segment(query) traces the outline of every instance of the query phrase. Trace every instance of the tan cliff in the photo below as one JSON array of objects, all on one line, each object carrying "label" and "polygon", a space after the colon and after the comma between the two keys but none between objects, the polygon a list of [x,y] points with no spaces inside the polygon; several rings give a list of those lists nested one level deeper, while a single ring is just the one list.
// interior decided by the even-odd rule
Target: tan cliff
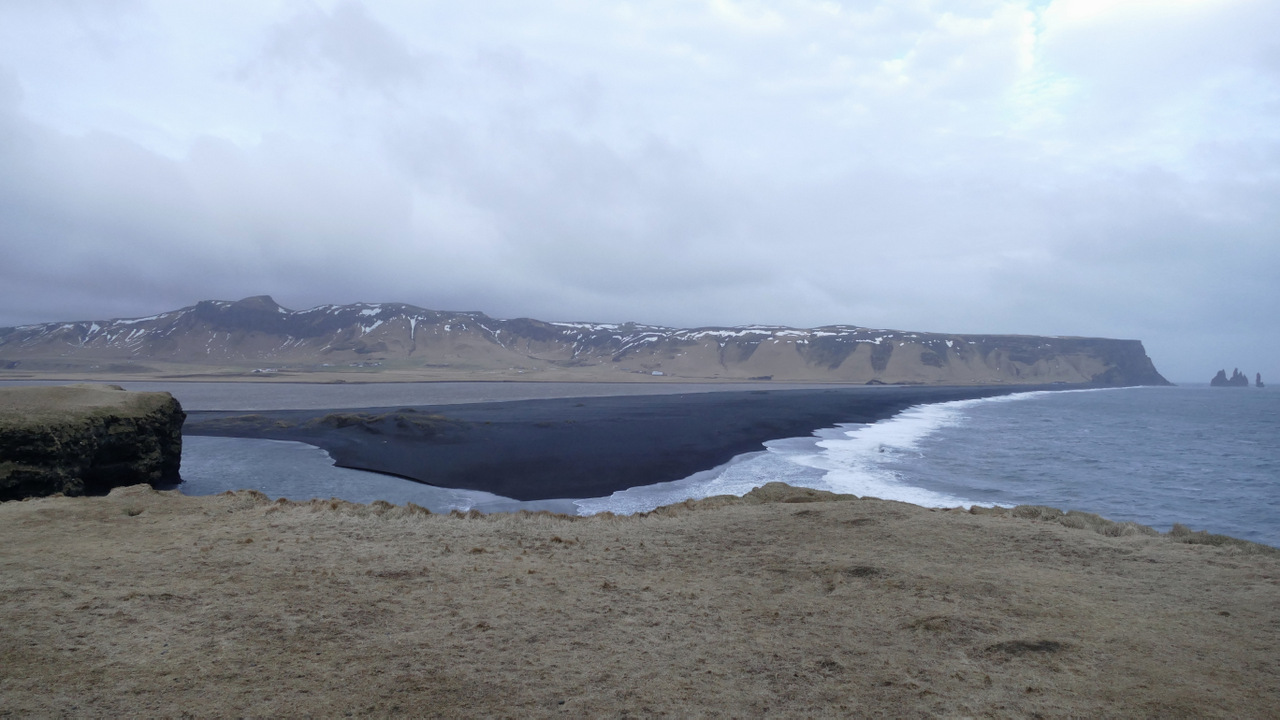
[{"label": "tan cliff", "polygon": [[190,307],[145,318],[53,323],[0,329],[0,378],[36,373],[133,375],[150,371],[200,375],[226,369],[259,376],[295,377],[300,373],[399,374],[401,379],[698,380],[761,380],[861,383],[989,384],[995,383],[1125,385],[1166,384],[1139,341],[1097,338],[951,334],[885,330],[843,325],[804,329],[764,325],[679,329],[633,323],[617,324],[494,319],[478,312],[439,312],[396,303],[321,306],[301,311],[286,310],[265,295],[235,302],[204,301]]}]

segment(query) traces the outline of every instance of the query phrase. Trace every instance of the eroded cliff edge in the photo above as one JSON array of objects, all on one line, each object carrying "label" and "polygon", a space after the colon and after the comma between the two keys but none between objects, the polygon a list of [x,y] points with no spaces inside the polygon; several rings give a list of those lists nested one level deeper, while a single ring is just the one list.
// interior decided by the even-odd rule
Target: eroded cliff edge
[{"label": "eroded cliff edge", "polygon": [[182,445],[181,430],[186,416],[178,402],[168,393],[129,392],[112,385],[73,385],[65,386],[0,388],[0,501],[58,493],[78,495],[105,491],[117,486],[178,480]]}]

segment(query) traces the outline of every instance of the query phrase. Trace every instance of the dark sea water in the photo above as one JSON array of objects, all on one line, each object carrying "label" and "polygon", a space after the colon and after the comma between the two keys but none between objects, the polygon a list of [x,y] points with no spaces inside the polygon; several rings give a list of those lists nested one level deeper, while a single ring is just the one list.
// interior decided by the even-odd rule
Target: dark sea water
[{"label": "dark sea water", "polygon": [[[1176,387],[1030,393],[919,406],[879,423],[819,429],[810,437],[779,439],[752,453],[678,481],[633,488],[602,498],[576,498],[524,503],[480,492],[430,487],[402,479],[334,467],[324,451],[307,445],[272,441],[190,437],[185,439],[182,492],[202,495],[247,487],[294,500],[337,497],[357,502],[414,502],[437,511],[475,508],[488,513],[523,508],[587,514],[603,511],[632,513],[691,498],[744,493],[768,481],[905,501],[932,507],[1038,504],[1097,513],[1113,520],[1132,520],[1167,531],[1174,522],[1280,547],[1280,389]],[[130,389],[170,389],[190,409],[272,409],[294,407],[359,407],[474,400],[466,387],[368,386],[267,386],[274,395],[264,396],[261,384],[241,387],[194,383],[152,388],[126,382]],[[497,384],[484,390],[503,400],[554,392],[559,396],[611,394],[611,387],[562,385],[551,391],[521,384]]]},{"label": "dark sea water", "polygon": [[1223,389],[1204,386],[1053,393],[1002,402],[978,403],[952,411],[957,415],[923,440],[916,450],[905,449],[885,465],[929,491],[958,495],[974,503],[1007,505],[1032,503],[1092,511],[1114,520],[1131,520],[1167,531],[1173,522],[1280,546],[1280,394],[1270,389]]},{"label": "dark sea water", "polygon": [[635,512],[682,499],[725,493],[740,494],[772,478],[813,488],[905,501],[932,507],[1035,504],[1093,512],[1113,520],[1131,520],[1167,531],[1174,522],[1280,547],[1280,393],[1273,389],[1188,387],[1027,393],[914,407],[881,423],[818,430],[811,438],[792,438],[767,443],[767,451],[739,457],[727,466],[678,482],[632,489],[606,498],[578,502],[587,511]]},{"label": "dark sea water", "polygon": [[521,509],[550,511],[574,514],[579,510],[571,499],[522,502],[480,491],[433,487],[397,477],[334,466],[326,451],[305,443],[233,438],[187,436],[184,440],[180,490],[187,495],[217,494],[228,490],[251,489],[261,491],[273,499],[281,497],[297,500],[338,498],[361,503],[383,500],[400,506],[412,502],[436,512],[476,509],[485,512],[509,512]]}]

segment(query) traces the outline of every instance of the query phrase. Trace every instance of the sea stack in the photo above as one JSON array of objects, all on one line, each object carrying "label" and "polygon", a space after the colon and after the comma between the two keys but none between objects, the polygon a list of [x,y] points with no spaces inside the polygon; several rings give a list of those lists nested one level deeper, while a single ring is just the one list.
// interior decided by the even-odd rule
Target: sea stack
[{"label": "sea stack", "polygon": [[1263,381],[1259,371],[1259,373],[1256,373],[1256,377],[1255,386],[1258,388],[1262,388],[1266,386]]},{"label": "sea stack", "polygon": [[1230,378],[1227,377],[1224,369],[1219,371],[1210,382],[1211,387],[1248,387],[1248,378],[1236,368]]}]

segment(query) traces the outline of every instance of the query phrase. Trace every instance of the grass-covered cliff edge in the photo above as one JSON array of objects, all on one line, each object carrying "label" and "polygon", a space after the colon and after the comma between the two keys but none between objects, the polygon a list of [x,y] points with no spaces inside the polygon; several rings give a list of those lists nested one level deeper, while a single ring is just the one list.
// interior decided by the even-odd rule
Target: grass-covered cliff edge
[{"label": "grass-covered cliff edge", "polygon": [[1167,536],[1088,515],[1029,508],[995,514],[948,511],[771,485],[745,498],[709,498],[634,517],[533,515],[443,516],[409,506],[273,502],[254,492],[195,498],[141,487],[116,489],[106,498],[45,498],[0,504],[0,714],[107,716],[273,716],[396,715],[432,717],[683,716],[1264,717],[1280,705],[1274,649],[1280,638],[1280,558],[1273,549],[1180,530]]},{"label": "grass-covered cliff edge", "polygon": [[0,387],[0,501],[56,493],[72,495],[106,491],[115,486],[178,480],[185,415],[177,401],[167,393],[128,392],[114,385],[72,385],[51,387]]}]

